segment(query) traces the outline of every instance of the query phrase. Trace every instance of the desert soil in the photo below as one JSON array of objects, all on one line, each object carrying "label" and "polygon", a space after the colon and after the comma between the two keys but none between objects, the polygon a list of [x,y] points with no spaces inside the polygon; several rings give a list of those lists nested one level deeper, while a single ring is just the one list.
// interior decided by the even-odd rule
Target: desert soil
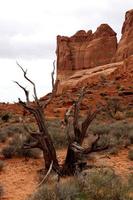
[{"label": "desert soil", "polygon": [[[2,200],[22,200],[26,199],[29,195],[35,191],[38,184],[37,173],[39,169],[43,168],[43,159],[29,159],[27,162],[25,159],[13,158],[15,159],[5,160],[5,164],[4,171],[0,173],[0,181],[4,187],[5,191],[5,194]],[[128,160],[128,151],[129,150],[125,149],[120,151],[118,155],[108,156],[104,154],[94,154],[91,159],[90,161],[99,166],[100,165],[104,165],[112,167],[116,172],[117,174],[122,176],[125,177],[132,172],[133,172],[133,161]],[[66,151],[64,150],[58,152],[58,157],[60,161],[61,163],[62,161]]]}]

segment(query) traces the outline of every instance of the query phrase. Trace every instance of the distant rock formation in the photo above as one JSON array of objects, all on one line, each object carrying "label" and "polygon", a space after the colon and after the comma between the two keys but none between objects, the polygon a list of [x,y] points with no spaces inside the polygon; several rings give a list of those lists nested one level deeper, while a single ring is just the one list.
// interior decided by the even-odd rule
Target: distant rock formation
[{"label": "distant rock formation", "polygon": [[109,25],[105,24],[100,25],[93,34],[91,30],[87,32],[83,30],[78,31],[76,34],[71,37],[57,36],[57,78],[59,82],[57,94],[61,94],[65,91],[80,87],[82,85],[98,81],[99,77],[103,74],[105,76],[113,76],[117,75],[117,78],[123,77],[127,77],[132,79],[133,75],[133,69],[132,65],[133,57],[133,9],[127,12],[126,11],[125,20],[122,29],[122,36],[118,45],[117,42],[116,34]]},{"label": "distant rock formation", "polygon": [[122,36],[118,45],[117,51],[115,56],[112,61],[116,61],[114,62],[125,60],[123,59],[130,57],[128,56],[133,55],[133,9],[131,10],[126,12],[125,19],[122,29],[121,34],[122,32]]},{"label": "distant rock formation", "polygon": [[92,33],[92,31],[85,32],[84,30],[81,30],[71,37],[57,36],[57,71],[58,77],[60,80],[64,80],[67,76],[71,75],[74,70],[78,70],[87,69],[98,66],[103,65],[110,63],[116,52],[117,46],[117,41],[116,34],[109,25],[105,24],[101,24],[97,29],[96,32]]}]

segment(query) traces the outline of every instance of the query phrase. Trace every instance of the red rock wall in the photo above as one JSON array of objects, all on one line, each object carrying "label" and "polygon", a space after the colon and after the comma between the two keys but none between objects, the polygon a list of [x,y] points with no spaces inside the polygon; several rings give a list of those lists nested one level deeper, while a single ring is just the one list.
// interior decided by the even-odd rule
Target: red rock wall
[{"label": "red rock wall", "polygon": [[65,79],[68,76],[72,74],[72,72],[76,70],[87,69],[98,66],[110,63],[116,52],[117,48],[117,42],[116,33],[112,30],[110,26],[106,24],[101,24],[97,29],[95,33],[94,32],[93,34],[91,30],[87,32],[86,32],[82,30],[77,32],[74,36],[71,37],[57,36],[57,78],[61,80]]},{"label": "red rock wall", "polygon": [[124,59],[129,57],[129,56],[133,55],[133,9],[131,10],[126,12],[125,19],[122,29],[121,34],[122,32],[122,36],[118,45],[118,48],[115,56],[112,61],[116,61],[115,62],[124,60]]}]

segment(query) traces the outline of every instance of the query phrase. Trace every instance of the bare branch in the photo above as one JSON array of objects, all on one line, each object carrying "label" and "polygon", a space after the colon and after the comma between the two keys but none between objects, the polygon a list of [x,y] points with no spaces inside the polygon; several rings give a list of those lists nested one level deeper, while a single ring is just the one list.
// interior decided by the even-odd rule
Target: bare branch
[{"label": "bare branch", "polygon": [[86,118],[82,124],[82,128],[80,129],[82,129],[82,133],[80,138],[80,142],[81,144],[86,134],[88,128],[91,123],[95,118],[97,114],[100,110],[97,110],[92,113],[91,113],[90,109]]},{"label": "bare branch", "polygon": [[73,104],[74,108],[74,116],[73,123],[75,138],[77,142],[79,139],[80,134],[81,136],[81,132],[78,121],[79,119],[80,105],[85,94],[85,89],[87,88],[83,87],[82,86],[80,93],[79,92],[79,97],[75,103]]},{"label": "bare branch", "polygon": [[84,148],[77,143],[78,142],[74,142],[71,144],[71,148],[74,152],[81,153],[84,151]]},{"label": "bare branch", "polygon": [[21,105],[27,110],[31,113],[34,114],[35,114],[36,111],[31,107],[29,106],[19,98],[18,99],[18,100],[20,104]]},{"label": "bare branch", "polygon": [[16,81],[13,82],[16,83],[20,88],[24,90],[26,98],[27,103],[29,103],[29,91],[25,89],[27,88],[25,88]]},{"label": "bare branch", "polygon": [[37,188],[41,186],[44,182],[44,180],[45,182],[48,177],[52,169],[53,165],[53,160],[50,165],[49,169],[43,179],[39,184],[37,187]]},{"label": "bare branch", "polygon": [[38,132],[31,131],[23,122],[23,126],[26,131],[27,132],[31,135],[30,136],[36,139],[40,139],[40,138],[42,135],[42,133]]},{"label": "bare branch", "polygon": [[100,138],[100,135],[96,135],[94,139],[94,141],[92,141],[91,145],[87,148],[84,149],[83,153],[86,154],[87,154],[93,151],[96,144]]},{"label": "bare branch", "polygon": [[36,90],[36,86],[34,82],[30,80],[27,76],[27,70],[24,70],[22,66],[17,62],[16,61],[17,64],[23,72],[24,74],[24,78],[33,85],[34,97],[37,103],[38,101],[38,99]]},{"label": "bare branch", "polygon": [[29,149],[36,148],[40,148],[40,146],[38,142],[39,141],[35,141],[35,142],[29,144],[25,143],[23,146],[24,149]]},{"label": "bare branch", "polygon": [[70,131],[71,117],[73,117],[73,104],[71,107],[66,110],[64,117],[64,123],[66,127],[66,132],[68,141],[70,142],[72,139],[69,133]]}]

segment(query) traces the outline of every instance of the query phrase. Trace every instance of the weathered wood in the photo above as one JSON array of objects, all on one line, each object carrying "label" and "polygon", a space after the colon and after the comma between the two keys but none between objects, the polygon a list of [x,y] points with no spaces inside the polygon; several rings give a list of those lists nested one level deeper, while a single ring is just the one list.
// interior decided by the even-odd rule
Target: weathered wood
[{"label": "weathered wood", "polygon": [[45,122],[45,118],[42,106],[41,106],[37,96],[36,87],[34,82],[30,80],[27,76],[27,70],[25,70],[18,64],[19,68],[20,67],[24,74],[24,78],[33,85],[34,97],[35,101],[33,106],[33,103],[31,106],[29,99],[29,94],[26,89],[17,82],[15,82],[20,88],[24,90],[26,98],[26,103],[20,100],[19,98],[19,103],[34,116],[37,123],[39,129],[39,133],[30,133],[33,138],[37,140],[36,141],[35,143],[25,145],[25,148],[40,148],[43,152],[43,154],[45,162],[45,168],[48,169],[49,169],[51,162],[53,161],[53,169],[59,171],[59,166],[57,158],[55,149],[50,135],[49,135],[47,127]]},{"label": "weathered wood", "polygon": [[[85,149],[82,146],[82,144],[86,135],[89,126],[96,116],[98,112],[98,110],[93,111],[89,110],[87,115],[85,119],[82,123],[80,127],[79,122],[80,105],[85,94],[85,87],[81,89],[80,94],[79,92],[79,97],[73,104],[66,112],[64,118],[64,123],[66,127],[68,139],[69,144],[68,145],[66,157],[62,166],[59,165],[57,157],[55,148],[52,140],[47,128],[46,123],[44,112],[46,107],[52,100],[52,99],[56,92],[57,86],[57,81],[54,85],[54,77],[55,63],[53,64],[54,68],[53,72],[51,73],[52,79],[52,84],[53,88],[52,93],[49,98],[44,104],[44,106],[41,105],[38,99],[36,90],[36,86],[34,82],[30,80],[27,76],[27,70],[25,70],[17,63],[18,65],[21,69],[23,73],[26,80],[32,84],[34,93],[34,103],[31,104],[29,98],[29,92],[22,86],[17,82],[14,82],[24,91],[26,98],[26,102],[23,102],[20,98],[19,101],[20,105],[24,107],[29,113],[33,114],[34,117],[38,126],[39,131],[35,132],[31,132],[26,128],[30,135],[34,138],[35,142],[30,144],[26,144],[25,143],[24,148],[39,148],[43,151],[43,155],[45,163],[45,167],[47,170],[51,169],[51,162],[52,164],[52,169],[60,176],[69,175],[73,175],[76,173],[77,169],[84,166],[86,162],[82,162],[82,161],[80,157],[83,157],[79,155],[89,154],[88,153],[92,152],[96,143],[99,139],[99,137],[96,137],[91,146]],[[69,132],[69,128],[71,123],[73,124],[73,127],[74,133],[72,138]]]}]

